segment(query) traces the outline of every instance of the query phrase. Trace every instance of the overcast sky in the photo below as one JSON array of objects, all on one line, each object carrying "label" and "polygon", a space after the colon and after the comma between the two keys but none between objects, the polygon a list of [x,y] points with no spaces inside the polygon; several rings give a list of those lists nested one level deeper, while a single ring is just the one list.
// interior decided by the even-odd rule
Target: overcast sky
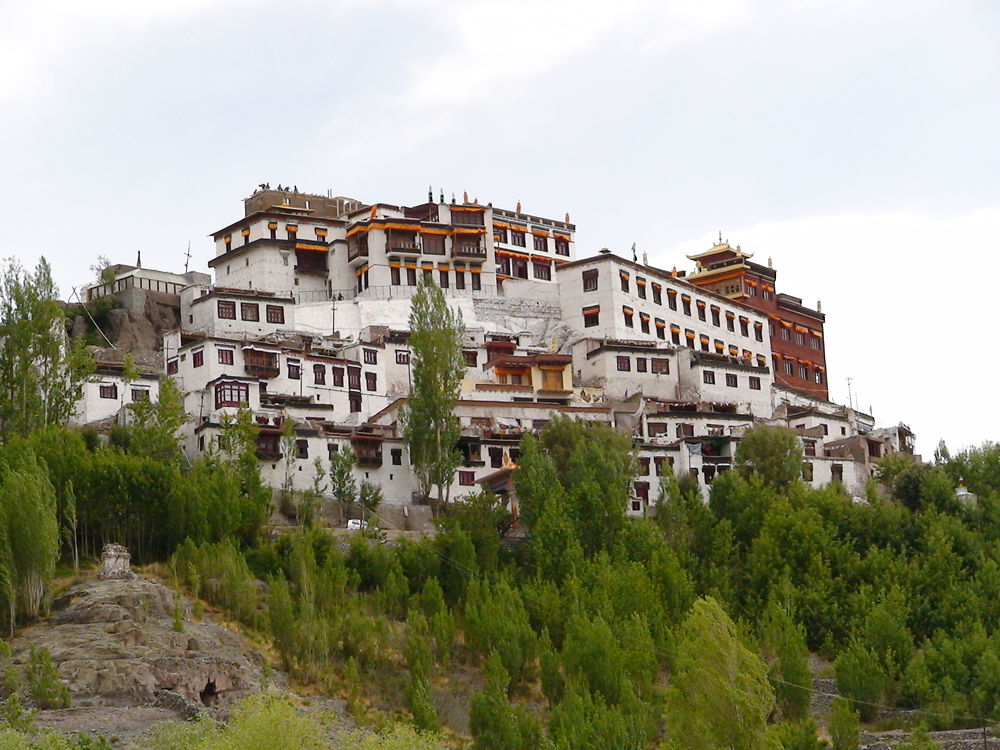
[{"label": "overcast sky", "polygon": [[296,184],[300,190],[411,204],[423,201],[428,185],[511,208],[556,218],[570,212],[581,258],[605,246],[627,256],[634,241],[656,266],[689,268],[685,255],[707,249],[719,233],[778,270],[778,289],[824,305],[831,397],[846,403],[849,377],[856,402],[885,424],[910,423],[926,456],[943,437],[952,450],[998,437],[996,310],[1000,208],[1000,4],[994,0],[701,0],[655,1],[443,0],[94,0],[79,2],[0,0],[0,250],[31,265],[42,253],[52,261],[63,295],[89,280],[88,267],[100,253],[131,264],[140,248],[145,266],[181,271],[190,240],[195,270],[204,270],[213,250],[206,235],[242,216],[242,200],[260,182]]}]

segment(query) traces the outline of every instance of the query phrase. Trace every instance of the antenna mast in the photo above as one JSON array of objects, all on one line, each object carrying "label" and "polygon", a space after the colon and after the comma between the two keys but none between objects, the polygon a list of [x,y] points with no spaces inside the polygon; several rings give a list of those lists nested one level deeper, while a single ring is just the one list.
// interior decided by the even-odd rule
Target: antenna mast
[{"label": "antenna mast", "polygon": [[848,389],[849,405],[852,410],[854,409],[852,393],[851,385],[852,385],[853,378],[849,377],[846,378]]},{"label": "antenna mast", "polygon": [[189,240],[187,250],[185,254],[185,267],[184,271],[187,275],[189,267],[189,262],[191,257],[190,248],[191,244]]}]

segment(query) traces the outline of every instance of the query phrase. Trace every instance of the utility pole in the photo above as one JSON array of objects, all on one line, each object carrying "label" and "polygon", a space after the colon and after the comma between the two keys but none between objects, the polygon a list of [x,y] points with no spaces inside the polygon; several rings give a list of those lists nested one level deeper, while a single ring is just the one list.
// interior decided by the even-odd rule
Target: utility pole
[{"label": "utility pole", "polygon": [[849,405],[852,410],[854,409],[853,403],[852,390],[851,388],[853,379],[850,377],[846,378],[848,389]]}]

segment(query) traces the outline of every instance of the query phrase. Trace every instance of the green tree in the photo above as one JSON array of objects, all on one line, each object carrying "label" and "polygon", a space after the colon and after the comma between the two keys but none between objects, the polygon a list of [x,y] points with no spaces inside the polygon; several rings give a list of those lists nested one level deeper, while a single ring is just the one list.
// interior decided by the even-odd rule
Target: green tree
[{"label": "green tree", "polygon": [[806,645],[804,629],[794,620],[776,596],[772,595],[764,612],[759,626],[762,655],[769,666],[769,675],[782,716],[789,720],[804,720],[808,711],[811,695],[811,677],[808,664],[808,650]]},{"label": "green tree", "polygon": [[509,677],[498,654],[494,650],[483,664],[484,686],[471,698],[469,723],[475,750],[522,750],[539,747],[542,740],[541,727],[519,706],[512,706],[507,697]]},{"label": "green tree", "polygon": [[130,451],[136,454],[179,466],[183,458],[181,448],[179,431],[186,418],[182,395],[174,378],[167,376],[159,380],[159,394],[156,401],[146,400],[135,401],[129,405],[131,429],[130,442]]},{"label": "green tree", "polygon": [[852,701],[853,707],[857,710],[863,720],[870,721],[877,715],[877,705],[881,700],[886,690],[888,679],[878,655],[868,649],[859,640],[852,640],[848,647],[842,651],[835,661],[836,678],[841,694]]},{"label": "green tree", "polygon": [[766,746],[766,719],[774,705],[774,694],[768,682],[766,665],[740,642],[733,623],[714,599],[704,598],[696,601],[691,612],[680,627],[671,685],[666,694],[667,735],[677,746],[694,750],[714,750],[718,748],[738,748],[752,750]]},{"label": "green tree", "polygon": [[9,259],[0,282],[0,346],[0,441],[16,434],[25,435],[35,429],[64,422],[72,413],[82,392],[82,385],[93,370],[93,359],[84,351],[82,341],[69,341],[66,336],[64,315],[47,261],[40,260],[33,273],[27,273],[15,259]]},{"label": "green tree", "polygon": [[460,422],[454,412],[465,367],[461,347],[464,325],[459,311],[449,308],[442,290],[426,276],[421,282],[413,298],[409,322],[412,356],[410,393],[403,411],[404,434],[421,496],[428,501],[433,488],[437,488],[434,509],[449,500],[448,493],[455,472],[461,461],[461,455],[456,446],[460,433]]},{"label": "green tree", "polygon": [[832,750],[858,750],[859,744],[859,716],[851,707],[850,703],[847,699],[837,696],[832,703],[830,717],[828,723],[828,728],[832,743]]},{"label": "green tree", "polygon": [[341,513],[341,520],[345,521],[358,497],[358,485],[353,471],[356,460],[353,450],[348,445],[331,456],[329,481],[331,493]]},{"label": "green tree", "polygon": [[377,484],[363,479],[361,483],[358,495],[358,503],[362,508],[366,516],[370,516],[374,515],[384,499],[381,487]]},{"label": "green tree", "polygon": [[41,709],[59,709],[68,708],[70,704],[70,694],[67,685],[62,682],[54,665],[51,654],[47,648],[37,648],[32,644],[29,654],[29,660],[25,670],[27,683],[34,704]]},{"label": "green tree", "polygon": [[760,425],[746,431],[740,441],[736,455],[735,464],[744,475],[757,474],[769,485],[777,489],[784,489],[800,478],[802,466],[802,451],[796,432],[787,428],[776,426]]}]

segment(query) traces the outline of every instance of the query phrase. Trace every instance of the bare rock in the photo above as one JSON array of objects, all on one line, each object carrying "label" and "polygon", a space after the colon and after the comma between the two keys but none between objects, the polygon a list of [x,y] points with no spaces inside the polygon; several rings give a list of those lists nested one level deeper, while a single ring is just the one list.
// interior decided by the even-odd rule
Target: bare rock
[{"label": "bare rock", "polygon": [[154,705],[165,690],[176,694],[191,704],[224,708],[227,704],[260,688],[262,658],[246,649],[237,635],[214,623],[184,622],[184,633],[173,631],[173,592],[163,585],[137,577],[131,580],[100,580],[77,585],[53,603],[54,612],[48,621],[30,628],[12,642],[15,663],[25,665],[31,645],[48,648],[61,678],[69,685],[74,706],[103,705]]}]

